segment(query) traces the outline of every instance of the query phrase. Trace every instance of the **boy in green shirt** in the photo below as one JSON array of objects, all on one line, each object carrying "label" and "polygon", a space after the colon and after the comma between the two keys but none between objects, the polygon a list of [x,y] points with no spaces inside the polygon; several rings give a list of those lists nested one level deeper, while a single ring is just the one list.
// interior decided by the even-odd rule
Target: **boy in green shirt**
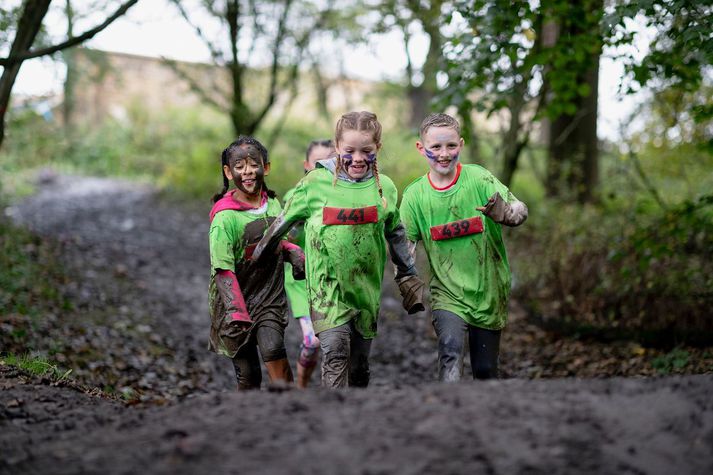
[{"label": "boy in green shirt", "polygon": [[459,163],[459,155],[464,143],[458,122],[447,114],[432,114],[425,118],[420,127],[420,139],[416,144],[418,151],[427,159],[430,170],[407,187],[403,194],[400,212],[413,253],[417,241],[422,241],[429,260],[432,276],[430,281],[432,318],[438,339],[438,368],[440,381],[459,381],[462,375],[465,338],[468,334],[473,378],[484,379],[497,377],[500,334],[506,323],[511,281],[511,275],[501,231],[501,225],[518,226],[527,219],[527,207],[488,171],[477,165]]}]

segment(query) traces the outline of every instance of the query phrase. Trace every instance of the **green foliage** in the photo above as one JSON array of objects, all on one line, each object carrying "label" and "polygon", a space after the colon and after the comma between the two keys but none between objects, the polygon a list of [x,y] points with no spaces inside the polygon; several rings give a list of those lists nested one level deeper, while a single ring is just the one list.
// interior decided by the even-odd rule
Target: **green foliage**
[{"label": "green foliage", "polygon": [[592,332],[611,337],[632,336],[653,343],[670,343],[681,340],[702,342],[713,340],[713,322],[708,316],[713,297],[713,195],[704,195],[695,202],[686,201],[666,209],[640,205],[646,201],[627,203],[617,198],[598,207],[579,207],[561,203],[548,205],[532,211],[539,219],[528,223],[527,232],[513,236],[518,246],[528,244],[527,257],[515,258],[518,286],[516,292],[533,311],[554,327],[581,333]]},{"label": "green foliage", "polygon": [[[456,105],[459,109],[472,107],[491,114],[510,105],[514,98],[524,96],[526,103],[544,93],[543,84],[547,84],[548,97],[541,112],[551,118],[564,114],[574,115],[580,97],[587,96],[592,92],[578,78],[592,67],[592,61],[602,47],[599,23],[602,13],[599,2],[592,0],[577,2],[554,0],[541,2],[492,0],[461,1],[454,2],[449,21],[458,16],[468,24],[456,33],[445,47],[449,80],[441,95],[441,101],[445,104]],[[561,35],[554,41],[544,38],[546,25],[557,25],[561,31],[574,31],[574,34]]]},{"label": "green foliage", "polygon": [[652,359],[651,364],[656,371],[661,374],[665,374],[678,373],[684,370],[689,363],[690,357],[690,353],[679,347],[678,347],[663,355],[660,355]]},{"label": "green foliage", "polygon": [[67,380],[72,371],[71,369],[64,371],[57,365],[43,357],[36,356],[32,356],[28,354],[18,355],[12,353],[0,358],[0,363],[10,366],[16,367],[33,375],[42,377],[46,376],[55,381]]},{"label": "green foliage", "polygon": [[705,75],[713,61],[713,37],[710,33],[713,29],[713,2],[709,0],[629,0],[617,3],[608,13],[604,20],[604,27],[607,44],[618,47],[633,44],[637,35],[630,31],[630,25],[635,18],[643,23],[642,28],[655,28],[656,33],[648,49],[648,53],[642,58],[636,59],[630,49],[623,49],[620,58],[625,60],[627,75],[630,81],[626,92],[632,92],[654,81],[667,88],[673,86],[686,91],[694,91],[700,86]]}]

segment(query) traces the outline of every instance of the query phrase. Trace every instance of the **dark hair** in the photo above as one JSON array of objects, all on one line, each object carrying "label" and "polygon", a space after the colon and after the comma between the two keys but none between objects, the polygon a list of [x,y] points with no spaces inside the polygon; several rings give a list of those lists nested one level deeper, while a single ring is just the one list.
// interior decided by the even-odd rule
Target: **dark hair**
[{"label": "dark hair", "polygon": [[[269,164],[269,157],[267,149],[265,148],[263,144],[253,137],[241,135],[226,148],[221,154],[221,173],[223,180],[223,187],[222,191],[214,195],[212,199],[214,203],[220,200],[229,189],[230,181],[225,175],[222,167],[226,165],[230,168],[230,158],[242,145],[250,145],[254,146],[262,157],[263,165]],[[276,198],[276,193],[268,188],[266,184],[263,181],[263,188],[266,192],[269,198]]]},{"label": "dark hair", "polygon": [[314,148],[319,147],[323,147],[327,148],[334,149],[334,142],[330,139],[320,139],[318,140],[314,140],[310,142],[306,150],[305,160],[308,160],[311,152]]}]

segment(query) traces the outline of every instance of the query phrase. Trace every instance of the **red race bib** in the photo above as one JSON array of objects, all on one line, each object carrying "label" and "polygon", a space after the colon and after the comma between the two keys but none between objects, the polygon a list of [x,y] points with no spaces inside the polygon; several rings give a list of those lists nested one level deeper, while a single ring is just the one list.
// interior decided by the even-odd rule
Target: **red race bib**
[{"label": "red race bib", "polygon": [[376,205],[363,208],[346,208],[324,207],[323,210],[323,225],[358,225],[378,222],[378,211]]},{"label": "red race bib", "polygon": [[473,217],[468,219],[451,222],[431,227],[430,232],[432,240],[435,241],[451,239],[473,234],[482,233],[484,229],[481,217]]}]

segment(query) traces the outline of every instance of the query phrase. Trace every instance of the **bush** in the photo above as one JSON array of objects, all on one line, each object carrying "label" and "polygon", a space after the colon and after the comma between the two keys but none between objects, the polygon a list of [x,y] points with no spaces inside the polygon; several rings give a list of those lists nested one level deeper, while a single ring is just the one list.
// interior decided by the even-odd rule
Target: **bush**
[{"label": "bush", "polygon": [[653,344],[672,344],[676,342],[713,343],[713,318],[709,317],[713,296],[713,195],[706,195],[694,202],[686,202],[669,210],[643,211],[639,208],[623,209],[619,204],[614,207],[586,207],[549,204],[536,211],[538,219],[532,221],[513,237],[515,250],[522,245],[528,254],[516,257],[517,286],[515,293],[535,315],[551,328],[609,338],[632,337]]}]

